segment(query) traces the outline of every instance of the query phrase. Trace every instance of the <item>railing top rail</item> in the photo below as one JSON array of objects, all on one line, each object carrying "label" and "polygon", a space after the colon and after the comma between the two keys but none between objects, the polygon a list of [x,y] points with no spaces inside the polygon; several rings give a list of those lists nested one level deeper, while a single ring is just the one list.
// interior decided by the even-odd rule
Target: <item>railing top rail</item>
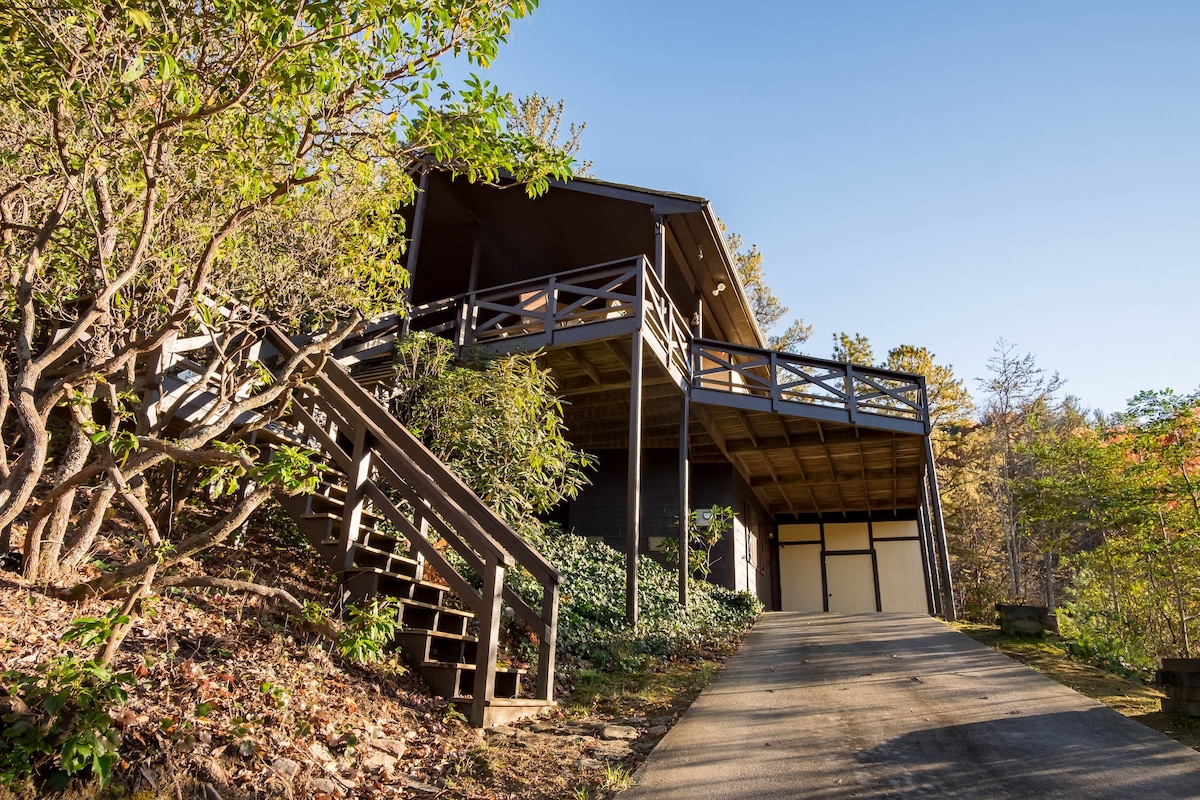
[{"label": "railing top rail", "polygon": [[778,361],[823,368],[844,373],[849,366],[856,375],[866,375],[891,380],[904,380],[916,383],[923,380],[923,376],[917,374],[877,367],[862,365],[855,363],[778,351],[767,351],[759,348],[704,338],[696,338],[692,341],[697,347],[732,353],[739,353],[757,357],[774,352]]},{"label": "railing top rail", "polygon": [[668,301],[669,312],[676,322],[685,338],[685,345],[687,338],[692,338],[686,320],[669,296],[662,281],[646,261],[644,272],[649,286],[660,296]]},{"label": "railing top rail", "polygon": [[[508,561],[513,558],[544,583],[560,584],[562,580],[561,574],[539,553],[506,524],[455,475],[447,470],[429,450],[386,411],[371,394],[364,389],[347,373],[334,363],[314,377],[318,383],[326,383],[360,411],[362,420],[382,447],[404,448],[404,452],[439,487],[450,492],[447,496],[481,525],[478,530],[462,533],[471,543],[501,561]],[[300,350],[285,334],[273,325],[266,330],[270,343],[282,353],[294,355]]]},{"label": "railing top rail", "polygon": [[593,273],[599,274],[607,272],[615,273],[618,266],[631,265],[635,262],[649,263],[644,255],[632,256],[552,274],[494,286],[490,286],[471,292],[467,292],[425,304],[419,308],[424,308],[436,304],[461,302],[461,300],[472,295],[477,296],[499,294],[509,294],[517,290],[528,288],[540,288],[546,286],[552,278],[557,282],[589,275]]}]

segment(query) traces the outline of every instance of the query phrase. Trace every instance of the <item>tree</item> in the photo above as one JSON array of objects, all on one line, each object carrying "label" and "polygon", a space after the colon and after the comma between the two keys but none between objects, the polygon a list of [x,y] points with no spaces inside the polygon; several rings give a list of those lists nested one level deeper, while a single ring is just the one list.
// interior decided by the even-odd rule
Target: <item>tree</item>
[{"label": "tree", "polygon": [[595,459],[574,448],[567,439],[561,404],[549,372],[539,368],[533,355],[519,354],[490,358],[480,352],[473,363],[455,361],[455,345],[447,339],[418,332],[396,343],[395,376],[385,399],[391,412],[498,513],[521,532],[537,526],[537,515],[549,512],[564,499],[574,497],[588,481],[587,473]]},{"label": "tree", "polygon": [[[365,314],[397,309],[405,277],[396,260],[404,241],[394,211],[412,198],[420,171],[443,168],[472,180],[498,180],[505,169],[536,194],[552,175],[566,177],[568,158],[502,126],[513,105],[496,87],[472,77],[455,90],[442,79],[442,59],[455,54],[484,67],[494,58],[513,21],[531,12],[536,0],[469,1],[450,10],[402,10],[382,0],[319,4],[210,0],[131,6],[88,0],[42,6],[19,0],[0,7],[0,236],[6,274],[0,323],[4,344],[0,372],[0,530],[23,526],[28,578],[53,582],[79,564],[110,511],[123,509],[145,535],[149,556],[131,597],[145,590],[188,549],[167,540],[173,500],[205,485],[217,495],[252,477],[257,485],[196,535],[202,545],[226,536],[276,489],[254,449],[239,443],[247,414],[260,424],[282,413],[304,376],[297,357],[268,372],[254,355],[264,324],[277,320],[295,332],[331,330],[305,347],[307,355],[327,351]],[[188,370],[206,377],[215,397],[205,413],[182,415],[189,396],[173,397],[165,369],[178,364],[178,339],[191,336]],[[294,486],[297,490],[311,477],[303,452],[295,451]]]},{"label": "tree", "polygon": [[591,177],[592,160],[576,160],[581,148],[581,137],[588,123],[570,123],[566,141],[560,142],[559,137],[565,109],[565,100],[561,99],[555,103],[535,92],[518,100],[515,109],[506,119],[506,125],[510,131],[526,136],[551,151],[560,152],[573,159],[572,170],[576,176]]},{"label": "tree", "polygon": [[998,507],[1008,561],[1011,593],[1015,598],[1023,597],[1025,592],[1023,577],[1021,520],[1016,495],[1017,482],[1028,468],[1030,462],[1019,446],[1030,438],[1033,421],[1050,410],[1054,394],[1063,384],[1057,373],[1046,376],[1031,354],[1017,355],[1015,345],[1001,337],[997,342],[993,355],[987,362],[991,377],[979,382],[986,393],[982,422],[990,434],[995,469],[988,478],[987,488]]},{"label": "tree", "polygon": [[834,343],[832,354],[833,359],[840,361],[867,366],[874,366],[874,359],[873,350],[866,336],[856,333],[852,337],[844,331],[833,335]]},{"label": "tree", "polygon": [[734,265],[750,304],[752,313],[759,328],[767,337],[767,344],[770,349],[785,352],[798,352],[799,345],[808,340],[813,329],[797,317],[782,333],[775,335],[768,334],[789,312],[767,284],[763,267],[763,256],[757,245],[752,245],[747,249],[743,249],[743,237],[728,230],[722,221],[721,226],[728,251],[733,255]]}]

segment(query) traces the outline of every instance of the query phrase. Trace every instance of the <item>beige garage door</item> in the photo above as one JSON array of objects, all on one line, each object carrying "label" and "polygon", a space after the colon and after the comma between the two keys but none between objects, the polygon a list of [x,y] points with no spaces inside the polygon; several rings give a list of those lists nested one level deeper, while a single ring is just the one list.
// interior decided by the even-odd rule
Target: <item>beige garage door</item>
[{"label": "beige garage door", "polygon": [[780,606],[782,611],[824,611],[824,596],[821,567],[821,528],[819,524],[795,524],[779,526],[779,559],[781,582]]},{"label": "beige garage door", "polygon": [[929,612],[923,557],[916,521],[878,521],[870,523],[783,524],[778,527],[779,551],[780,606],[783,611],[906,612]]}]

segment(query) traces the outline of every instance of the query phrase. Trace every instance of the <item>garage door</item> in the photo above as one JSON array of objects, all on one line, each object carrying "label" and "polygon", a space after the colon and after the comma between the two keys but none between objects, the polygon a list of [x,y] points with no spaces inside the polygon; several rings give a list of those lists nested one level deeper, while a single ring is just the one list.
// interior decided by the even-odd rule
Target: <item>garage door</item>
[{"label": "garage door", "polygon": [[792,524],[780,525],[778,529],[781,609],[785,611],[906,611],[929,613],[930,609],[925,572],[925,561],[916,521],[886,521]]}]

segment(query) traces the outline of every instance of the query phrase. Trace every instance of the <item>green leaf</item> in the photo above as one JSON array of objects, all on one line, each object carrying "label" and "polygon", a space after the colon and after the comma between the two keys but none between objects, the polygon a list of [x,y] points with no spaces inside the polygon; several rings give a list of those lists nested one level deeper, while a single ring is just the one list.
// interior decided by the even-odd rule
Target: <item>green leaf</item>
[{"label": "green leaf", "polygon": [[146,65],[144,60],[141,56],[137,56],[131,60],[128,67],[122,74],[120,78],[121,82],[126,84],[134,82],[144,74]]},{"label": "green leaf", "polygon": [[131,9],[126,9],[126,13],[130,21],[136,26],[149,31],[153,26],[152,19],[148,13],[142,10],[129,8]]}]

